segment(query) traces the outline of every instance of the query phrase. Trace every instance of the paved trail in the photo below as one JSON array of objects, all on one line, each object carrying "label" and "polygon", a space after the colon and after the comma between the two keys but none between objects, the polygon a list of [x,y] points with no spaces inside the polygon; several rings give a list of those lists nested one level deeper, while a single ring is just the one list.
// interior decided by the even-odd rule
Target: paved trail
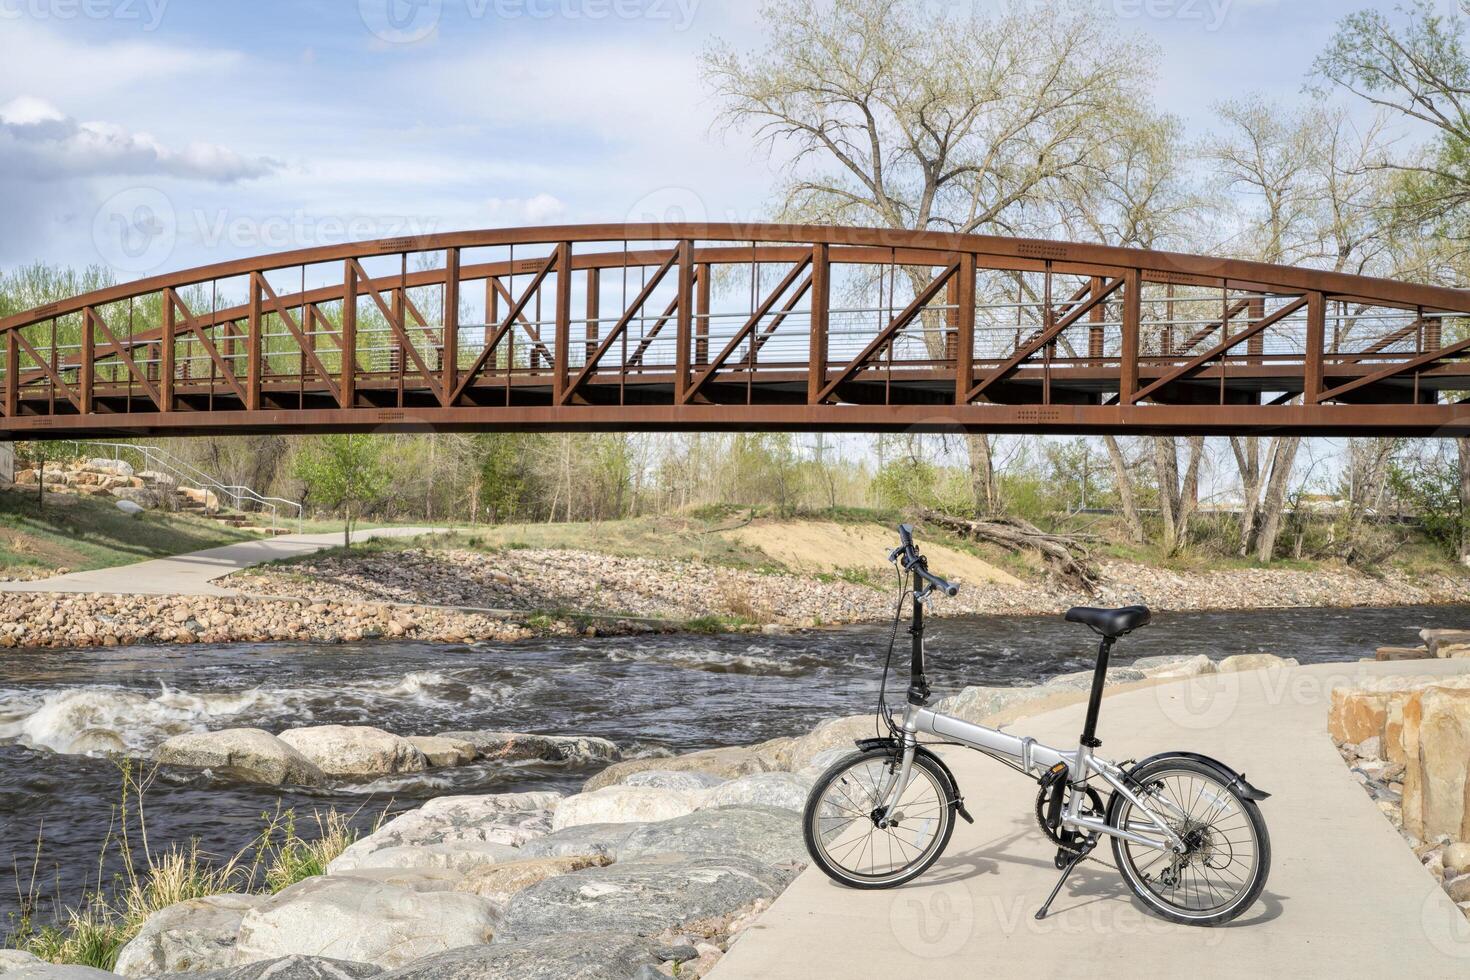
[{"label": "paved trail", "polygon": [[[1271,875],[1260,903],[1225,929],[1176,926],[1147,915],[1126,889],[1105,846],[1073,876],[1044,922],[1032,918],[1057,878],[1051,848],[1034,826],[1032,783],[973,752],[945,749],[976,824],[959,823],[945,856],[918,881],[893,891],[857,891],[836,886],[815,869],[806,870],[712,972],[714,980],[884,976],[925,978],[1130,976],[1151,977],[1371,976],[1470,977],[1470,925],[1351,775],[1326,734],[1329,689],[1359,675],[1456,673],[1470,668],[1462,662],[1423,661],[1393,664],[1330,664],[1214,677],[1117,694],[1104,703],[1100,733],[1110,758],[1141,757],[1172,747],[1207,752],[1244,770],[1254,784],[1274,795],[1262,804],[1274,848]],[[1055,745],[1075,744],[1085,709],[1080,703],[1007,726]]]},{"label": "paved trail", "polygon": [[[249,567],[286,558],[310,554],[338,546],[342,540],[341,532],[287,535],[239,543],[201,551],[111,568],[72,573],[38,581],[0,583],[0,592],[33,592],[224,596],[234,594],[234,590],[214,585],[215,580]],[[412,536],[446,530],[432,527],[392,527],[354,532],[353,541],[363,541],[377,537]]]}]

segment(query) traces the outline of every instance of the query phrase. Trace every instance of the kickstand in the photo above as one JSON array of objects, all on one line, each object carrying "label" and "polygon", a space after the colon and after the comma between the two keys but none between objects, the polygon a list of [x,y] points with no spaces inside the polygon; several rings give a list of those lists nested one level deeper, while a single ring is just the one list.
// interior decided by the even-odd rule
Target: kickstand
[{"label": "kickstand", "polygon": [[1066,881],[1074,869],[1087,855],[1083,853],[1078,853],[1070,856],[1062,867],[1059,879],[1041,908],[1035,913],[1035,919],[1040,920],[1045,919],[1050,906],[1057,896]]}]

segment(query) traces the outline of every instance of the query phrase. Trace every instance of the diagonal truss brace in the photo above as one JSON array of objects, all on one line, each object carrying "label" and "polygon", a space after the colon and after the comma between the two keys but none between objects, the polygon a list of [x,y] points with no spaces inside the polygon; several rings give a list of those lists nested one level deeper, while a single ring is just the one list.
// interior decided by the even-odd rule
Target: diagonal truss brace
[{"label": "diagonal truss brace", "polygon": [[668,258],[650,278],[600,343],[594,353],[566,386],[561,395],[561,404],[568,404],[576,393],[585,383],[615,341],[620,338],[634,317],[643,307],[656,289],[678,261],[679,249],[673,249]]},{"label": "diagonal truss brace", "polygon": [[351,274],[357,278],[358,284],[364,286],[388,324],[404,353],[413,361],[415,369],[424,380],[436,399],[445,405],[443,389],[435,372],[431,371],[408,336],[404,326],[404,317],[396,316],[390,306],[384,300],[380,291],[374,286],[357,259],[348,259]]},{"label": "diagonal truss brace", "polygon": [[1094,309],[1104,302],[1125,283],[1124,276],[1107,281],[1100,290],[1091,294],[1085,302],[1075,307],[1065,316],[1035,336],[1002,365],[984,378],[968,392],[965,401],[972,401],[993,384],[1007,377],[1020,367],[1023,363]]},{"label": "diagonal truss brace", "polygon": [[1210,361],[1220,357],[1238,345],[1306,307],[1309,302],[1309,296],[1301,296],[1267,316],[1255,322],[1251,326],[1221,342],[1214,347],[1198,355],[1185,364],[1167,373],[1135,393],[1134,402],[1140,401],[1171,383],[1190,377]]},{"label": "diagonal truss brace", "polygon": [[[549,274],[557,265],[558,258],[564,250],[557,247],[535,274],[532,281],[511,307],[491,337],[485,343],[483,349],[473,364],[465,373],[444,404],[451,406],[457,403],[466,388],[475,381],[498,346]],[[570,269],[557,271],[562,275],[570,275]]]},{"label": "diagonal truss brace", "polygon": [[119,358],[126,367],[133,378],[137,381],[157,407],[162,410],[164,406],[163,400],[158,390],[138,367],[125,345],[121,343],[105,321],[92,307],[86,307],[84,313],[90,321],[94,329],[101,331],[105,343]]},{"label": "diagonal truss brace", "polygon": [[915,318],[919,313],[948,283],[958,272],[963,261],[957,257],[945,270],[920,291],[903,311],[892,319],[862,351],[838,371],[837,376],[825,384],[815,399],[816,404],[825,403],[839,386],[846,382],[892,342],[896,334]]},{"label": "diagonal truss brace", "polygon": [[269,305],[280,317],[297,342],[300,349],[329,390],[333,398],[343,408],[349,407],[343,401],[341,390],[323,364],[301,328],[295,317],[280,299],[263,275],[257,272],[251,276],[255,286],[265,297]]},{"label": "diagonal truss brace", "polygon": [[165,302],[173,304],[177,311],[183,314],[185,324],[208,354],[223,378],[235,393],[242,403],[247,401],[246,391],[227,361],[220,354],[215,344],[203,330],[200,319],[196,318],[173,288],[166,289]]},{"label": "diagonal truss brace", "polygon": [[[683,396],[682,402],[687,404],[724,364],[759,325],[781,298],[813,263],[814,255],[809,252],[791,268],[779,284],[772,290],[748,319],[713,360],[693,381]],[[783,317],[810,287],[810,278],[799,288],[783,313]],[[757,338],[751,340],[753,349],[757,350],[764,340]]]}]

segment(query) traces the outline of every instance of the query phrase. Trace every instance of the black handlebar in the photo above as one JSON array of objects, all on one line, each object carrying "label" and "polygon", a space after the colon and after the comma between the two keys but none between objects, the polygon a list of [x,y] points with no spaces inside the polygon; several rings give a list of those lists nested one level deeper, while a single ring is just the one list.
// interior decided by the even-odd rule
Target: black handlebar
[{"label": "black handlebar", "polygon": [[929,572],[927,568],[927,561],[918,551],[913,540],[912,526],[902,523],[898,528],[901,546],[893,557],[897,557],[899,551],[903,556],[903,568],[912,572],[918,577],[951,598],[958,594],[958,587]]}]

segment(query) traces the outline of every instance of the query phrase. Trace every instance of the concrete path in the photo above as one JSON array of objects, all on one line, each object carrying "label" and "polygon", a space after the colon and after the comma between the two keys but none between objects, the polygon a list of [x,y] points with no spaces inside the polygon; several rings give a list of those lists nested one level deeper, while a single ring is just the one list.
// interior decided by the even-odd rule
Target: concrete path
[{"label": "concrete path", "polygon": [[[1100,732],[1109,758],[1142,757],[1165,749],[1201,750],[1243,770],[1254,784],[1274,795],[1261,804],[1271,836],[1273,868],[1258,905],[1226,928],[1176,926],[1147,914],[1121,881],[1105,844],[1075,873],[1043,922],[1032,918],[1057,878],[1051,847],[1034,826],[1034,785],[996,763],[962,749],[944,749],[976,824],[959,823],[945,854],[919,881],[892,891],[858,891],[837,886],[814,868],[806,870],[712,972],[715,980],[882,976],[923,978],[1140,976],[1215,977],[1470,977],[1470,926],[1347,769],[1326,733],[1329,689],[1364,675],[1461,673],[1470,663],[1422,661],[1378,665],[1341,664],[1226,675],[1120,693],[1104,702]],[[1055,745],[1075,744],[1085,710],[1080,703],[1007,726]]]},{"label": "concrete path", "polygon": [[[235,594],[233,590],[214,585],[215,580],[251,566],[287,558],[310,554],[341,545],[342,533],[286,535],[243,542],[202,551],[111,568],[73,573],[37,581],[0,583],[0,592],[36,592],[222,596]],[[398,537],[443,532],[444,528],[422,527],[394,527],[355,531],[352,540],[363,541],[378,537]]]}]

